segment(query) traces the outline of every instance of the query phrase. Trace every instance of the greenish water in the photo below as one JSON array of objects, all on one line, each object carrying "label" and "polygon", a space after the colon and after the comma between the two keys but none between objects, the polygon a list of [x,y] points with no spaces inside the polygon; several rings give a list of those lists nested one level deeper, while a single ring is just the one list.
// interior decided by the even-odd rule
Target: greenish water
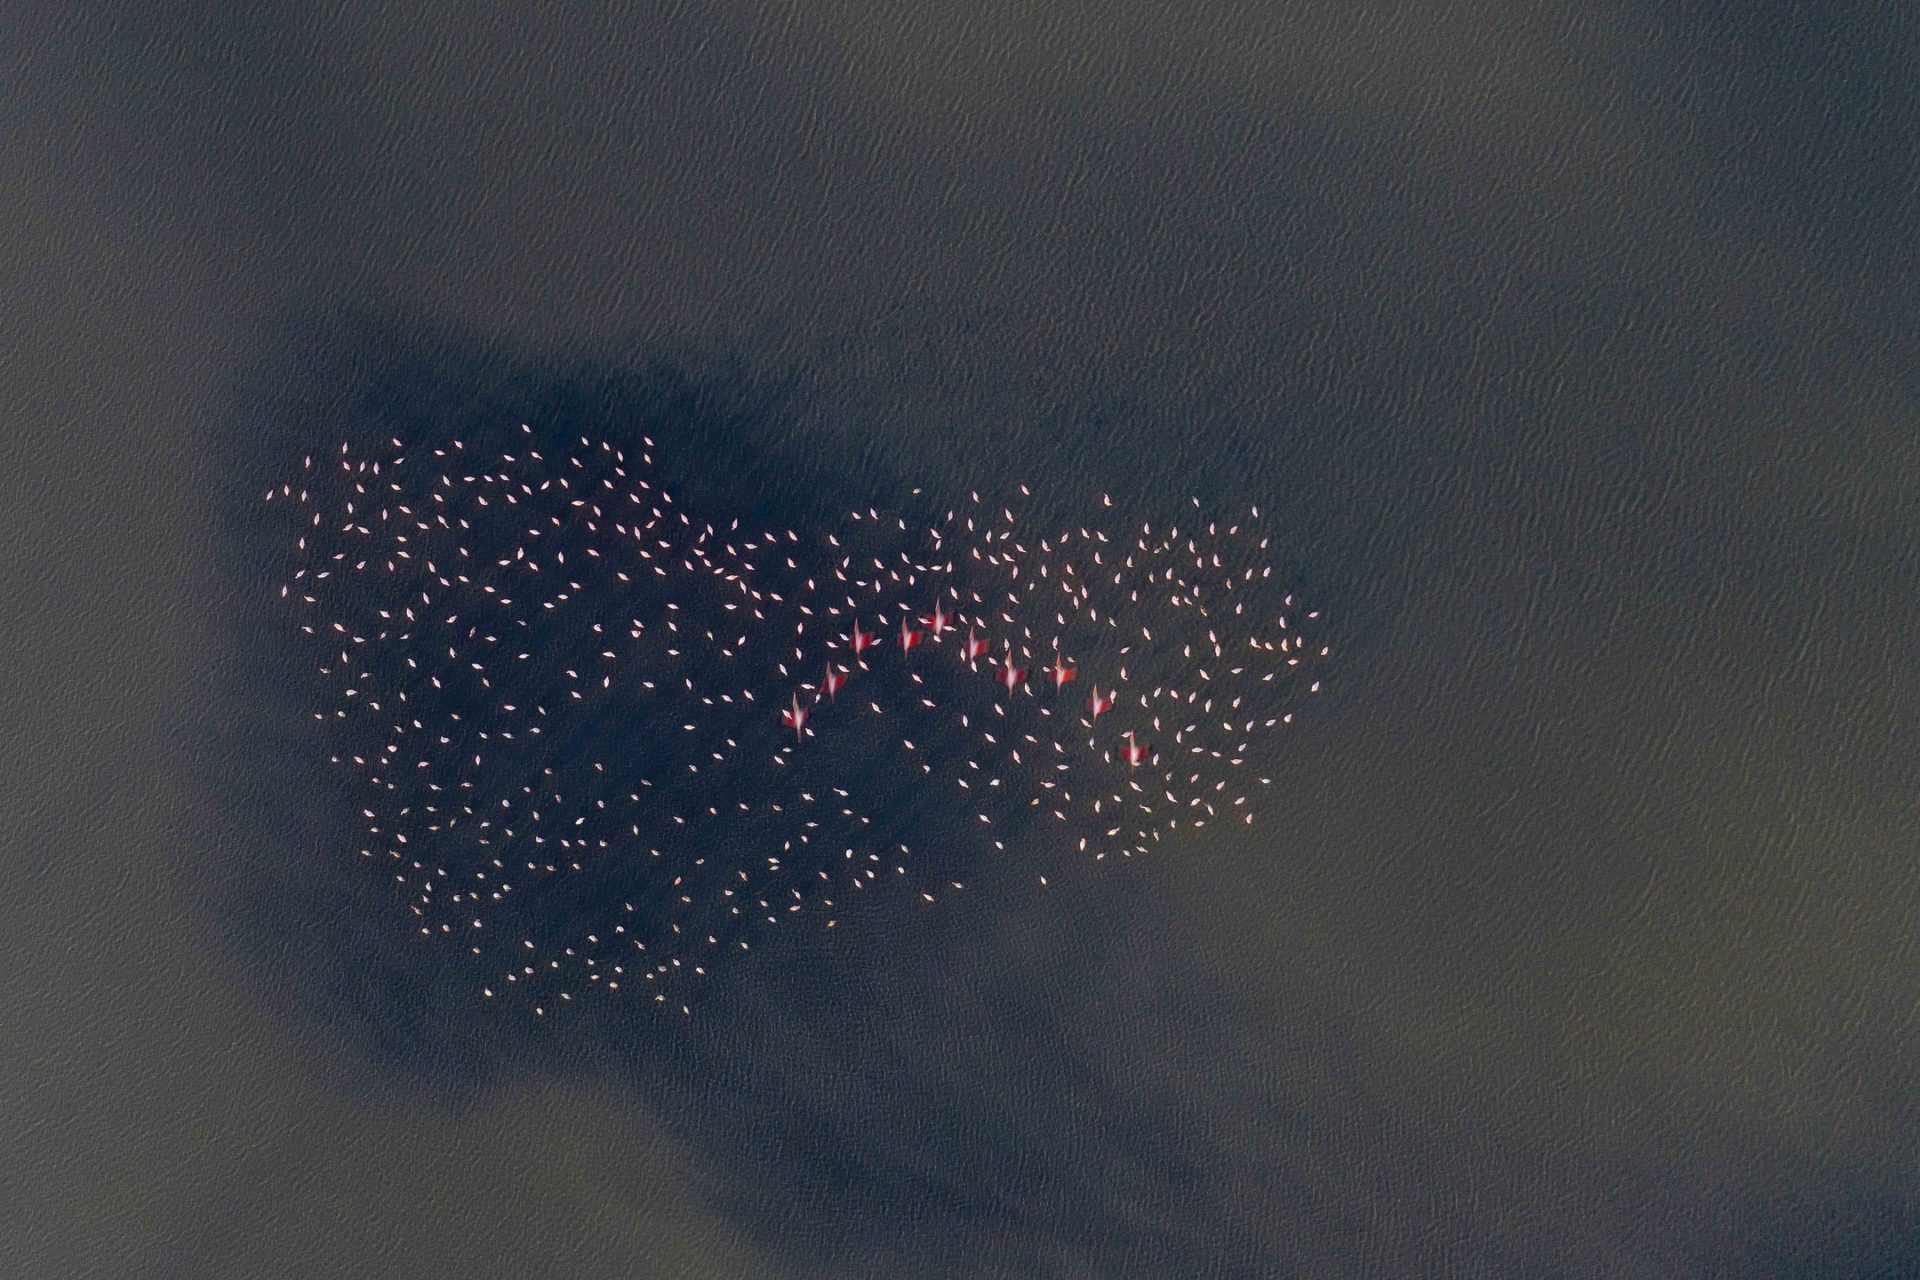
[{"label": "greenish water", "polygon": [[[1189,31],[1152,12],[864,22],[839,8],[505,17],[204,6],[169,16],[25,17],[7,167],[10,426],[3,435],[11,557],[9,901],[9,1270],[31,1275],[1900,1276],[1920,1269],[1915,1093],[1916,447],[1912,24],[1891,12],[1657,5],[1485,12],[1347,26],[1322,13],[1222,9]],[[472,392],[518,379],[559,403],[601,403],[605,374],[662,362],[691,372],[730,412],[689,419],[687,469],[748,489],[769,514],[967,489],[1113,493],[1131,506],[1259,503],[1294,574],[1339,629],[1340,663],[1280,756],[1260,824],[1047,896],[977,896],[934,920],[879,921],[832,958],[753,971],[686,1027],[611,1020],[554,1032],[486,1021],[333,868],[344,815],[311,753],[258,570],[269,542],[250,505],[289,456],[336,434],[381,386],[391,412],[444,422]]]}]

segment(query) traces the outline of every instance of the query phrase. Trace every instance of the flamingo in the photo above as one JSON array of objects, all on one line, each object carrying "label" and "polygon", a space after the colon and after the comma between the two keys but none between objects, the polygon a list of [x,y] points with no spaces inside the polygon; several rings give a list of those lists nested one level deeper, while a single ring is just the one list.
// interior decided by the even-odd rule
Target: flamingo
[{"label": "flamingo", "polygon": [[782,722],[795,730],[797,741],[804,738],[804,727],[809,715],[808,709],[800,705],[797,692],[792,697],[790,708],[781,710]]}]

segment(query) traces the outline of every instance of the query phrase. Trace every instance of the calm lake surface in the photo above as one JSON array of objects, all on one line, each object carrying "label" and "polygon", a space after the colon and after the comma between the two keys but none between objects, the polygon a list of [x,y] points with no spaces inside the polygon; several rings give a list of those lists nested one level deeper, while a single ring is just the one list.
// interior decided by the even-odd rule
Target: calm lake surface
[{"label": "calm lake surface", "polygon": [[[4,44],[4,302],[7,663],[6,1188],[0,1271],[31,1276],[1106,1277],[1893,1277],[1920,1274],[1920,885],[1916,307],[1916,23],[1888,6],[1525,5],[1068,10],[956,6],[884,15],[823,4],[501,13],[357,6],[38,7]],[[676,477],[710,509],[792,524],[850,508],[1033,490],[1069,513],[1108,493],[1135,519],[1260,504],[1282,569],[1327,616],[1335,649],[1324,689],[1264,757],[1276,780],[1253,827],[1215,829],[1041,895],[1014,873],[934,912],[877,912],[833,946],[778,947],[721,977],[691,1019],[634,1007],[547,1026],[482,1007],[457,969],[413,944],[398,902],[354,864],[356,813],[312,727],[307,658],[273,605],[287,534],[257,500],[305,455],[382,426],[425,439],[498,413],[656,436]]]}]

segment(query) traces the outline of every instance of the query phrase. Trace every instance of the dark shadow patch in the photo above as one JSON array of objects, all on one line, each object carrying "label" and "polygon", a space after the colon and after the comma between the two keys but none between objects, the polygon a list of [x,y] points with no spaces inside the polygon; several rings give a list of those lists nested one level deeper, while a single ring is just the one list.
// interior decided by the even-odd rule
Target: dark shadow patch
[{"label": "dark shadow patch", "polygon": [[[642,1004],[580,1007],[562,1024],[509,1015],[475,998],[474,975],[451,950],[415,938],[383,880],[338,851],[354,847],[356,802],[326,763],[304,691],[312,681],[271,596],[285,565],[287,532],[259,500],[303,454],[348,441],[476,435],[529,421],[546,437],[654,438],[660,474],[690,510],[737,513],[745,523],[820,523],[866,500],[873,478],[860,459],[823,458],[797,423],[807,411],[804,380],[679,353],[632,366],[543,364],[445,330],[354,322],[291,325],[271,337],[255,380],[235,389],[236,411],[215,443],[232,484],[221,495],[219,563],[230,590],[225,652],[210,674],[214,727],[198,753],[240,860],[201,868],[200,894],[263,1006],[288,1017],[320,1073],[369,1097],[461,1106],[522,1077],[612,1083],[700,1152],[715,1200],[760,1244],[812,1274],[1128,1274],[1271,1275],[1276,1242],[1261,1229],[1224,1224],[1191,1199],[1245,1197],[1245,1136],[1211,1132],[1204,1102],[1177,1103],[1115,1073],[1109,1055],[1129,1038],[1157,1046],[1171,1033],[1193,1054],[1232,1025],[1235,1012],[1178,989],[1193,985],[1179,956],[1134,957],[1123,975],[1094,963],[1155,934],[1155,905],[1132,892],[1130,867],[1063,872],[1050,896],[1036,893],[1025,873],[985,864],[969,870],[979,889],[934,911],[856,910],[833,936],[789,934],[718,972],[699,996],[699,1017],[663,1016]],[[931,829],[966,816],[904,797],[884,821]],[[1089,1018],[1108,986],[1153,981],[1114,1005],[1139,1025]],[[1065,941],[1083,957],[1072,975],[1044,968]]]}]

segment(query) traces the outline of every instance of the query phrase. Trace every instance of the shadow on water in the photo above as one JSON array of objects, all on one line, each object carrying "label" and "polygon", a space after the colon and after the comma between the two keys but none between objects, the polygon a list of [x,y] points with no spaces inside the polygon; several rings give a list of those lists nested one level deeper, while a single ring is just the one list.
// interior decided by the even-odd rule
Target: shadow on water
[{"label": "shadow on water", "polygon": [[[873,498],[873,478],[822,458],[795,424],[805,410],[804,380],[681,353],[620,367],[527,360],[460,335],[358,323],[286,328],[236,402],[222,437],[220,566],[232,606],[211,693],[219,727],[199,751],[237,857],[203,868],[199,894],[262,1004],[283,1014],[330,1085],[423,1105],[465,1107],[518,1080],[557,1079],[614,1086],[698,1151],[713,1199],[769,1251],[827,1275],[938,1269],[1263,1276],[1292,1248],[1263,1203],[1270,1195],[1315,1194],[1307,1167],[1277,1167],[1258,1134],[1363,1122],[1384,1143],[1397,1127],[1336,1065],[1352,1051],[1332,1016],[1316,1015],[1292,1062],[1243,1063],[1229,1076],[1247,1115],[1223,1127],[1218,1095],[1203,1106],[1167,1061],[1221,1063],[1249,1015],[1174,955],[1153,955],[1154,903],[1133,890],[1131,866],[1065,874],[1045,897],[1020,874],[976,866],[979,890],[921,912],[898,900],[851,916],[836,932],[793,930],[715,973],[691,1018],[636,1002],[597,1002],[545,1023],[476,999],[474,976],[452,951],[417,938],[389,887],[353,857],[358,807],[312,719],[311,672],[272,596],[286,566],[288,527],[259,498],[306,454],[349,441],[472,436],[526,421],[546,438],[655,439],[659,474],[687,510],[737,514],[745,525],[817,525]],[[895,782],[895,821],[934,829],[968,815]]]}]

